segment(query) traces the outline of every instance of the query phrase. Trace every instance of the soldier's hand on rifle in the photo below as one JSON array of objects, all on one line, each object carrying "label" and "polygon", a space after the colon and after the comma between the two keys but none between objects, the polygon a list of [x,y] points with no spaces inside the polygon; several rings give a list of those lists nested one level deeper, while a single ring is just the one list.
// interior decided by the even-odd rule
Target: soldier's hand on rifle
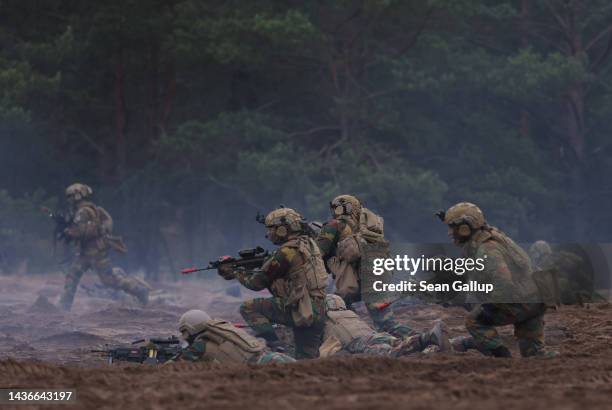
[{"label": "soldier's hand on rifle", "polygon": [[225,264],[227,265],[222,265],[218,266],[217,271],[218,269],[218,274],[226,280],[231,280],[235,278],[234,270],[232,266]]}]

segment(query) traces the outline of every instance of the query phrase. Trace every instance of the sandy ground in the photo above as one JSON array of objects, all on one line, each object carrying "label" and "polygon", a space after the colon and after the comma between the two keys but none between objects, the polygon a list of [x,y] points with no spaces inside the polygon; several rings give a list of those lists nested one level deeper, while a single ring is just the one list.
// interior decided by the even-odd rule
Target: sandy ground
[{"label": "sandy ground", "polygon": [[[612,408],[612,307],[608,304],[598,304],[585,307],[565,307],[547,315],[547,344],[563,354],[555,359],[519,359],[510,326],[501,330],[516,357],[512,359],[494,359],[482,357],[478,353],[421,355],[400,359],[353,357],[309,361],[283,366],[274,365],[261,367],[179,363],[168,366],[153,366],[125,364],[107,365],[104,358],[88,351],[148,337],[165,337],[175,334],[178,317],[189,308],[204,308],[213,315],[240,322],[237,308],[242,300],[253,296],[254,292],[237,292],[230,282],[215,279],[174,283],[158,286],[164,290],[146,309],[127,296],[114,300],[105,297],[93,297],[80,290],[73,310],[70,314],[61,313],[46,301],[55,302],[62,286],[62,277],[58,275],[30,278],[15,276],[0,276],[0,388],[73,388],[77,390],[78,403],[68,408],[90,409],[235,408],[325,409],[382,408],[531,409]],[[398,315],[416,329],[427,329],[436,318],[442,317],[450,326],[452,335],[463,334],[462,321],[465,312],[461,309],[407,304],[397,307]],[[84,283],[91,287],[95,279],[86,274]],[[20,404],[19,409],[36,407]]]}]

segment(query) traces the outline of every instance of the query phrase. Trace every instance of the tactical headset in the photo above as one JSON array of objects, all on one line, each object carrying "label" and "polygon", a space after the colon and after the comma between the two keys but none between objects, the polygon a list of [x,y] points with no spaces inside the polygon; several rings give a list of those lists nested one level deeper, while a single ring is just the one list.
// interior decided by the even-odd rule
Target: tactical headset
[{"label": "tactical headset", "polygon": [[472,233],[472,229],[470,225],[467,221],[462,220],[459,224],[454,224],[452,225],[457,226],[456,233],[457,231],[458,235],[464,238],[470,237]]},{"label": "tactical headset", "polygon": [[347,215],[351,215],[353,209],[353,205],[351,202],[345,201],[330,202],[329,204],[330,206],[336,216]]},{"label": "tactical headset", "polygon": [[[277,226],[275,230],[275,233],[278,237],[283,238],[287,236],[288,235],[288,231],[286,226],[284,225],[279,225],[281,226]],[[282,218],[281,219],[281,223],[285,223],[286,222],[284,217]]]},{"label": "tactical headset", "polygon": [[[472,228],[470,222],[466,218],[462,218],[460,221],[452,222],[449,226],[457,227],[456,231],[459,236],[463,238],[467,238],[471,236],[472,232]],[[445,221],[446,211],[440,211],[435,214],[441,221]]]}]

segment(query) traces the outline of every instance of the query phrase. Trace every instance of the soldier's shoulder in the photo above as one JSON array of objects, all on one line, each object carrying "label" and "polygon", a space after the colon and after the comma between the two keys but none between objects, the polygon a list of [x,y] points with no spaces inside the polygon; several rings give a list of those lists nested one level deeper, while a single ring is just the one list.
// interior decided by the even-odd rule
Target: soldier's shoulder
[{"label": "soldier's shoulder", "polygon": [[95,219],[95,218],[97,214],[95,207],[92,206],[88,204],[78,208],[75,213],[75,218],[77,221],[80,220],[90,220]]},{"label": "soldier's shoulder", "polygon": [[486,240],[478,246],[477,251],[477,255],[496,254],[503,252],[503,245],[493,240]]},{"label": "soldier's shoulder", "polygon": [[277,258],[278,257],[283,258],[288,260],[291,261],[298,253],[298,248],[290,241],[280,246],[276,251]]}]

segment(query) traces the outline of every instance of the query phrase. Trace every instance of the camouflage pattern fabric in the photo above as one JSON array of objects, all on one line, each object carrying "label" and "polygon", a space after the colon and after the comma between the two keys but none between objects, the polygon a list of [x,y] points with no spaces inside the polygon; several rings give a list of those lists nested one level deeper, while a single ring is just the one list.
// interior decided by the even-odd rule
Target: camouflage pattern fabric
[{"label": "camouflage pattern fabric", "polygon": [[243,285],[249,289],[256,291],[267,289],[275,296],[270,298],[258,298],[244,302],[240,307],[240,312],[246,322],[250,325],[257,336],[274,334],[272,323],[282,324],[292,328],[296,345],[296,358],[301,359],[318,357],[326,315],[326,305],[323,297],[310,296],[313,314],[312,326],[296,326],[293,317],[292,306],[287,306],[287,299],[289,293],[287,277],[290,273],[300,269],[305,262],[298,248],[281,245],[264,264],[261,269],[249,270],[238,270],[231,273]]},{"label": "camouflage pattern fabric", "polygon": [[469,350],[477,349],[473,336],[458,336],[450,339],[451,345],[454,352],[466,352]]},{"label": "camouflage pattern fabric", "polygon": [[379,304],[375,303],[365,303],[366,308],[371,317],[374,324],[377,329],[383,332],[386,332],[396,337],[401,338],[416,334],[415,331],[407,325],[399,322],[396,318],[391,306],[386,306],[381,309]]},{"label": "camouflage pattern fabric", "polygon": [[312,326],[306,327],[295,327],[292,316],[291,309],[285,306],[285,299],[272,297],[270,298],[258,298],[246,301],[240,306],[240,313],[244,319],[257,335],[269,334],[274,332],[273,323],[286,325],[293,328],[296,350],[296,359],[313,358],[318,357],[319,351],[319,347],[322,341],[324,326],[326,318],[325,308],[325,302],[323,298],[312,298],[312,307],[314,315],[314,322]]},{"label": "camouflage pattern fabric", "polygon": [[276,250],[260,269],[250,271],[238,270],[234,272],[235,278],[239,280],[242,285],[251,290],[258,291],[270,288],[275,280],[283,279],[291,269],[297,267],[303,262],[298,251],[294,248],[286,246],[281,246]]},{"label": "camouflage pattern fabric", "polygon": [[121,290],[142,300],[144,294],[149,292],[145,286],[133,279],[120,275],[113,271],[107,252],[101,252],[92,256],[78,256],[71,266],[69,271],[66,276],[63,294],[60,298],[60,305],[66,310],[70,310],[72,306],[79,283],[84,273],[90,269],[94,270],[98,276],[102,284],[113,289]]},{"label": "camouflage pattern fabric", "polygon": [[[206,352],[206,342],[200,339],[197,339],[182,350],[180,354],[175,358],[176,360],[191,361],[193,362],[198,361],[207,361]],[[260,353],[253,356],[249,363],[260,365],[274,363],[291,363],[296,361],[286,354],[265,350]]]},{"label": "camouflage pattern fabric", "polygon": [[474,343],[478,350],[485,352],[490,352],[504,345],[495,327],[513,324],[515,330],[514,334],[518,341],[521,354],[524,357],[540,355],[544,354],[544,323],[543,319],[546,308],[543,304],[485,304],[478,306],[469,313],[465,322],[466,328],[473,338]]},{"label": "camouflage pattern fabric", "polygon": [[[502,349],[506,349],[495,327],[513,324],[522,356],[540,355],[545,353],[544,346],[543,319],[546,308],[543,303],[483,303],[476,305],[466,318],[465,323],[466,328],[473,338],[477,349],[486,354],[493,353]],[[507,295],[520,299],[529,300],[535,290],[535,284],[531,278],[531,263],[526,253],[509,238],[495,228],[489,231],[483,230],[477,231],[464,246],[466,257],[483,258],[485,267],[481,272],[475,271],[470,272],[469,280],[477,280],[484,283],[494,283]],[[478,298],[469,300],[474,303]]]},{"label": "camouflage pattern fabric", "polygon": [[414,354],[420,352],[427,347],[422,343],[421,336],[417,334],[404,338],[399,338],[384,332],[374,332],[372,335],[355,338],[343,349],[352,354],[359,354],[374,355],[390,357],[399,357]]},{"label": "camouflage pattern fabric", "polygon": [[113,272],[108,255],[109,249],[104,239],[100,234],[101,228],[95,205],[90,202],[83,201],[78,204],[72,224],[65,233],[78,244],[79,250],[76,258],[67,274],[63,293],[60,299],[60,306],[67,310],[71,309],[76,291],[82,275],[89,269],[95,270],[103,285],[126,292],[137,297],[145,304],[148,296],[148,290],[146,286],[132,279]]},{"label": "camouflage pattern fabric", "polygon": [[[387,306],[382,309],[379,308],[380,304],[375,302],[367,302],[365,305],[373,321],[376,328],[381,331],[390,333],[395,336],[402,337],[415,333],[409,326],[398,322],[391,307]],[[324,224],[317,238],[317,243],[325,260],[332,256],[334,256],[341,236],[341,232],[345,229],[346,222],[343,220],[333,219]],[[343,298],[347,307],[350,308],[353,303],[363,300],[361,289],[357,294],[349,295]]]},{"label": "camouflage pattern fabric", "polygon": [[292,363],[296,361],[296,360],[289,356],[285,354],[278,352],[272,352],[267,350],[262,352],[257,356],[250,362],[257,365],[263,365],[273,363],[283,364],[288,363]]}]

